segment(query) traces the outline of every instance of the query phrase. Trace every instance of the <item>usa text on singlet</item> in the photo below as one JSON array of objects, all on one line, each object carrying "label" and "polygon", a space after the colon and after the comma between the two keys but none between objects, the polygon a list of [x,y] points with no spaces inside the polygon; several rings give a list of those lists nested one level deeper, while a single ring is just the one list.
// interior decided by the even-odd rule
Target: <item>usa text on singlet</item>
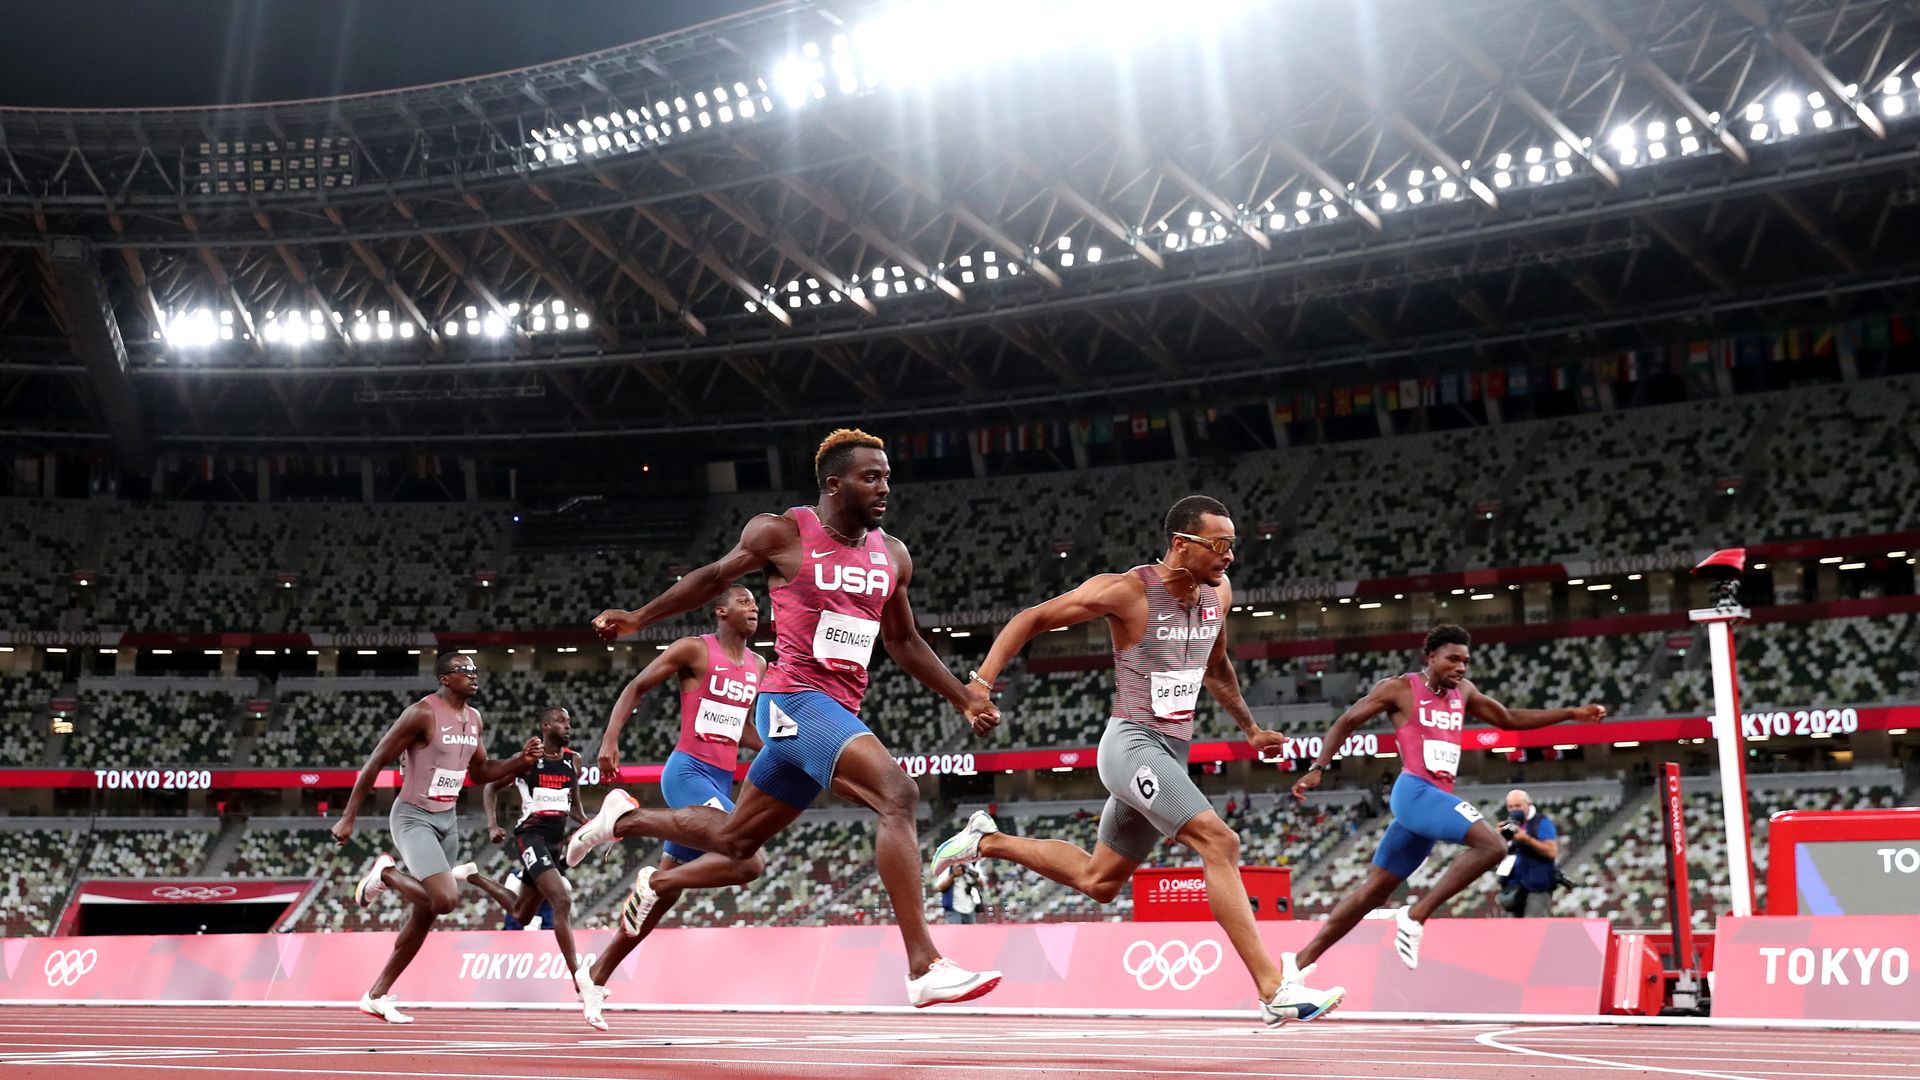
[{"label": "usa text on singlet", "polygon": [[1114,654],[1115,690],[1112,714],[1180,740],[1191,740],[1195,705],[1202,686],[1207,660],[1224,623],[1217,589],[1203,584],[1197,588],[1193,605],[1182,604],[1172,596],[1152,566],[1137,566],[1128,571],[1144,583],[1148,608],[1146,629],[1138,643]]},{"label": "usa text on singlet", "polygon": [[480,713],[470,705],[456,709],[435,692],[415,703],[430,710],[429,727],[425,746],[409,747],[403,754],[400,798],[422,809],[436,812],[454,809],[474,753],[481,745],[482,730]]},{"label": "usa text on singlet", "polygon": [[777,656],[760,687],[763,692],[822,691],[853,713],[858,713],[868,681],[868,666],[880,633],[882,611],[897,585],[897,573],[881,530],[870,529],[861,544],[850,546],[830,535],[810,507],[795,507],[789,512],[800,533],[800,563],[794,578],[770,590],[776,633]]},{"label": "usa text on singlet", "polygon": [[707,674],[703,680],[688,683],[680,693],[681,726],[676,751],[730,771],[738,764],[738,748],[742,732],[747,723],[766,667],[764,659],[751,650],[743,650],[743,662],[736,665],[721,646],[715,634],[702,636],[707,658]]},{"label": "usa text on singlet", "polygon": [[1403,771],[1429,781],[1444,791],[1452,792],[1459,764],[1464,717],[1464,695],[1458,687],[1438,694],[1429,686],[1423,673],[1408,673],[1406,677],[1412,689],[1414,709],[1407,721],[1398,728],[1395,735]]}]

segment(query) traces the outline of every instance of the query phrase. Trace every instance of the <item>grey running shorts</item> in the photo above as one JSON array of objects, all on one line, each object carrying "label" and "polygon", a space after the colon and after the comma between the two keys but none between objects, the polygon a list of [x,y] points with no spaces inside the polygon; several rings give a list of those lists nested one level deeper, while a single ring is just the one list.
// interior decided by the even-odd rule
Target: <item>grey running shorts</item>
[{"label": "grey running shorts", "polygon": [[1147,862],[1152,855],[1159,836],[1174,837],[1194,817],[1212,807],[1188,774],[1188,743],[1120,718],[1110,718],[1098,750],[1098,772],[1110,794],[1099,825],[1099,840],[1131,861]]},{"label": "grey running shorts", "polygon": [[411,876],[423,880],[434,874],[447,872],[452,868],[458,852],[455,811],[431,812],[422,809],[407,801],[396,799],[390,813],[390,830],[401,863]]}]

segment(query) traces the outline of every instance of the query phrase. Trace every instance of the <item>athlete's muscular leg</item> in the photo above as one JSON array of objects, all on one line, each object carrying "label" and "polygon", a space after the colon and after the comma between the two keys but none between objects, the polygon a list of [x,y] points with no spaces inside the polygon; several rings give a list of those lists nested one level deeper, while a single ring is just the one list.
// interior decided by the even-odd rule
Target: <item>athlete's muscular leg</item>
[{"label": "athlete's muscular leg", "polygon": [[551,906],[553,914],[553,931],[557,944],[570,972],[574,971],[580,966],[575,951],[572,929],[570,924],[572,898],[559,871],[549,868],[540,874],[531,887],[523,887],[523,892],[537,898],[543,896]]},{"label": "athlete's muscular leg", "polygon": [[[735,808],[731,813],[706,805],[675,809],[641,808],[624,813],[614,825],[614,836],[620,838],[639,836],[662,840],[744,861],[756,853],[765,841],[796,819],[803,811],[774,799],[746,780]],[[654,887],[677,887],[667,881]]]},{"label": "athlete's muscular leg", "polygon": [[1457,854],[1442,877],[1420,900],[1409,908],[1408,914],[1414,921],[1423,923],[1444,904],[1498,864],[1506,853],[1506,843],[1483,821],[1475,821],[1463,841],[1467,849]]},{"label": "athlete's muscular leg", "polygon": [[1238,835],[1210,809],[1191,818],[1175,837],[1201,855],[1209,904],[1214,919],[1223,929],[1255,982],[1262,1002],[1271,999],[1278,991],[1282,981],[1281,972],[1261,941],[1240,871],[1240,843]]},{"label": "athlete's muscular leg", "polygon": [[[660,892],[741,884],[754,879],[764,870],[765,860],[756,856],[766,841],[797,819],[804,812],[766,794],[749,780],[742,783],[739,799],[731,814],[705,805],[669,811],[637,810],[622,816],[620,826],[637,814],[688,815],[684,820],[695,823],[692,829],[641,833],[707,852],[705,857],[655,873],[651,887]],[[734,871],[715,878],[710,860],[716,856],[722,862],[734,864]],[[751,869],[752,877],[741,876]]]},{"label": "athlete's muscular leg", "polygon": [[893,907],[908,956],[910,978],[923,976],[940,955],[933,943],[925,918],[921,863],[915,818],[919,791],[878,738],[860,734],[841,751],[831,786],[834,793],[872,809],[879,815],[875,841],[877,869]]},{"label": "athlete's muscular leg", "polygon": [[501,884],[484,875],[476,873],[468,877],[467,882],[498,903],[505,912],[513,914],[518,918],[517,911],[525,895],[525,890],[518,896],[508,890]]},{"label": "athlete's muscular leg", "polygon": [[[592,982],[603,987],[622,961],[634,951],[676,901],[680,893],[676,891],[670,894],[658,894],[655,905],[644,922],[640,936],[632,936],[616,931],[607,947],[598,957],[590,972]],[[663,855],[658,868],[663,871],[670,870],[680,864],[671,855]]]},{"label": "athlete's muscular leg", "polygon": [[[368,991],[370,997],[376,998],[388,994],[394,983],[421,948],[438,916],[432,906],[410,902],[407,919],[396,938],[393,950],[386,964]],[[428,879],[447,877],[450,881],[450,875],[440,874]],[[419,886],[418,881],[409,876],[407,880]]]},{"label": "athlete's muscular leg", "polygon": [[458,885],[447,872],[431,875],[423,881],[396,867],[388,867],[381,875],[381,882],[405,899],[407,903],[424,907],[436,914],[449,913],[458,902]]},{"label": "athlete's muscular leg", "polygon": [[1337,902],[1326,918],[1322,928],[1308,944],[1296,954],[1296,962],[1303,968],[1312,963],[1329,948],[1340,940],[1371,911],[1385,903],[1404,880],[1377,865],[1370,865],[1367,876],[1359,887]]},{"label": "athlete's muscular leg", "polygon": [[1051,839],[1033,839],[997,833],[982,836],[979,849],[982,856],[1014,862],[1104,904],[1111,902],[1130,879],[1139,862],[1119,853],[1103,842],[1098,842],[1091,854],[1066,841]]}]

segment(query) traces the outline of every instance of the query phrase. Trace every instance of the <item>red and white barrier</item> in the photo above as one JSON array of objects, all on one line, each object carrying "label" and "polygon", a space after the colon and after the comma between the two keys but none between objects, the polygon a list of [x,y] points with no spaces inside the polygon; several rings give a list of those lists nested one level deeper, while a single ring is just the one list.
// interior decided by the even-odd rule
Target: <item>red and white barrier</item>
[{"label": "red and white barrier", "polygon": [[[389,933],[11,939],[0,941],[0,1001],[319,1003],[356,1001],[384,962],[393,941]],[[1253,985],[1218,927],[1211,923],[1066,923],[934,927],[940,950],[964,965],[1005,971],[1001,987],[974,1005],[1025,1012],[1253,1012]],[[1600,1008],[1607,925],[1598,919],[1434,920],[1425,938],[1419,971],[1407,971],[1393,954],[1390,921],[1368,920],[1322,959],[1314,981],[1348,988],[1345,1011],[1355,1013],[1594,1015]],[[905,1006],[904,955],[896,927],[680,929],[660,931],[617,972],[610,986],[618,1006],[761,1008],[895,1008]],[[433,934],[394,990],[403,1001],[456,1004],[493,1003],[566,1004],[575,998],[547,932],[451,931]],[[1320,928],[1317,921],[1269,921],[1259,927],[1272,952],[1297,950]],[[598,952],[609,940],[608,930],[577,933],[582,952]]]}]

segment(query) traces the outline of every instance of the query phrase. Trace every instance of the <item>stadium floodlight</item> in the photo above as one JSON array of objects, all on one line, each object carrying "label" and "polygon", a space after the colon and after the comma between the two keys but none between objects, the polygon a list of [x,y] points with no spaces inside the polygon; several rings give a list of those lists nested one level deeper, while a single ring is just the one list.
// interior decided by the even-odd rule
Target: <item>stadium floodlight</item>
[{"label": "stadium floodlight", "polygon": [[1573,171],[1573,166],[1569,160],[1562,159],[1556,162],[1554,168],[1557,175],[1563,178],[1570,176]]},{"label": "stadium floodlight", "polygon": [[1510,173],[1504,170],[1494,173],[1494,183],[1497,188],[1504,189],[1510,186],[1512,181]]},{"label": "stadium floodlight", "polygon": [[1898,116],[1903,114],[1905,110],[1905,104],[1902,98],[1894,95],[1883,98],[1880,107],[1881,114],[1888,116]]},{"label": "stadium floodlight", "polygon": [[1556,141],[1553,148],[1553,152],[1556,159],[1565,160],[1569,158],[1571,153],[1571,148],[1565,141]]},{"label": "stadium floodlight", "polygon": [[1797,117],[1802,110],[1803,102],[1800,94],[1789,92],[1783,92],[1775,97],[1772,108],[1775,116],[1783,119]]},{"label": "stadium floodlight", "polygon": [[409,340],[415,336],[415,325],[411,322],[398,323],[398,333],[400,338],[404,340]]},{"label": "stadium floodlight", "polygon": [[1630,125],[1620,125],[1614,129],[1609,138],[1609,145],[1618,151],[1624,151],[1634,147],[1637,142],[1637,134]]},{"label": "stadium floodlight", "polygon": [[1664,143],[1655,142],[1649,145],[1648,150],[1649,158],[1653,160],[1660,160],[1667,156],[1667,149]]},{"label": "stadium floodlight", "polygon": [[1813,123],[1817,129],[1824,130],[1832,125],[1833,121],[1833,116],[1831,112],[1825,109],[1819,109],[1813,115]]},{"label": "stadium floodlight", "polygon": [[1758,142],[1763,141],[1768,137],[1769,131],[1768,125],[1764,123],[1756,123],[1750,128],[1749,137],[1750,141]]},{"label": "stadium floodlight", "polygon": [[541,314],[535,314],[531,320],[531,330],[535,332],[544,332],[547,327],[547,320],[545,316]]},{"label": "stadium floodlight", "polygon": [[1691,154],[1695,153],[1699,150],[1700,146],[1699,140],[1690,134],[1682,138],[1680,144],[1682,152],[1686,154]]},{"label": "stadium floodlight", "polygon": [[1379,205],[1382,210],[1392,210],[1396,208],[1398,204],[1398,197],[1396,193],[1392,191],[1384,191],[1379,197]]},{"label": "stadium floodlight", "polygon": [[370,340],[372,336],[372,329],[370,325],[363,321],[357,322],[353,328],[352,333],[354,339],[362,342]]},{"label": "stadium floodlight", "polygon": [[1543,154],[1542,148],[1538,147],[1529,147],[1524,156],[1524,161],[1529,165],[1538,163],[1542,160]]},{"label": "stadium floodlight", "polygon": [[1496,156],[1495,165],[1496,170],[1506,170],[1510,168],[1513,160],[1511,154],[1503,152]]},{"label": "stadium floodlight", "polygon": [[445,325],[443,329],[444,334],[449,337],[457,337],[460,332],[460,322],[453,320],[449,320]]},{"label": "stadium floodlight", "polygon": [[1410,204],[1418,205],[1424,203],[1424,191],[1417,187],[1408,191],[1407,195],[1407,199]]},{"label": "stadium floodlight", "polygon": [[583,311],[575,313],[574,320],[575,328],[581,330],[587,329],[589,325],[589,317],[587,313]]},{"label": "stadium floodlight", "polygon": [[1747,121],[1757,123],[1765,118],[1765,108],[1761,103],[1757,102],[1748,105],[1743,116]]},{"label": "stadium floodlight", "polygon": [[1536,183],[1544,181],[1547,175],[1547,170],[1545,164],[1534,164],[1529,167],[1527,175],[1529,182]]}]

